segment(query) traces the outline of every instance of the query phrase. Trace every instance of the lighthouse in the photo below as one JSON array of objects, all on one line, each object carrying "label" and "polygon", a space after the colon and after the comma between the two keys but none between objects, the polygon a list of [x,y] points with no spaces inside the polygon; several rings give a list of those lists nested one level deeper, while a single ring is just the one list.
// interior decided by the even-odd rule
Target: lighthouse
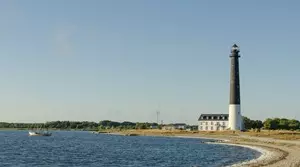
[{"label": "lighthouse", "polygon": [[229,121],[228,126],[230,130],[242,130],[242,120],[240,102],[240,92],[239,73],[239,56],[240,58],[239,51],[240,53],[239,47],[235,44],[234,44],[231,49],[231,53],[230,57],[231,63],[230,82],[230,91],[229,110]]}]

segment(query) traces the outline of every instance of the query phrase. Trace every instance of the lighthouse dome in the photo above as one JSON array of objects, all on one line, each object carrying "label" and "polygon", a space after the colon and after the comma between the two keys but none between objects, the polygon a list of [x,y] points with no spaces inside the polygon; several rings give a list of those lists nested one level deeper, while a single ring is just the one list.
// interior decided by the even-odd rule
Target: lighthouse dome
[{"label": "lighthouse dome", "polygon": [[239,48],[235,43],[232,47],[231,51],[234,52],[239,52]]}]

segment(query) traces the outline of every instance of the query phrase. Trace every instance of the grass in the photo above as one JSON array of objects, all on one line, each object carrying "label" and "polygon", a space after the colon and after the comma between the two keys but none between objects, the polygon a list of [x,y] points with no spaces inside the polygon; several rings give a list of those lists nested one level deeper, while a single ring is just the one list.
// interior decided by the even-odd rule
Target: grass
[{"label": "grass", "polygon": [[271,130],[273,131],[263,130],[265,131],[257,132],[246,132],[244,133],[250,136],[265,137],[270,137],[275,139],[292,140],[299,140],[300,138],[300,133],[299,131],[295,131],[279,130]]}]

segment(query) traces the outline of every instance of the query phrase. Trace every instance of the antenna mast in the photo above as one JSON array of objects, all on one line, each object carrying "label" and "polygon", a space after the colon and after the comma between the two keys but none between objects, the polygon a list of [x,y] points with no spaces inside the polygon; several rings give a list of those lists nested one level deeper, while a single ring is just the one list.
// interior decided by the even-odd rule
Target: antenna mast
[{"label": "antenna mast", "polygon": [[157,119],[157,123],[159,126],[159,119],[160,111],[158,110],[156,111]]}]

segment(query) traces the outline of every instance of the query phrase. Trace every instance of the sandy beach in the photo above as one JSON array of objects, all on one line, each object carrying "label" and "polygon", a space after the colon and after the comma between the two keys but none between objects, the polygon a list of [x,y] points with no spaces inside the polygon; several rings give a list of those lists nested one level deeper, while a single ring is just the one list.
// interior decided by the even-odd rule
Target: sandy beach
[{"label": "sandy beach", "polygon": [[219,142],[212,142],[207,144],[224,144],[245,147],[261,152],[261,156],[259,158],[248,161],[242,162],[232,165],[232,167],[245,167],[243,166],[252,167],[266,166],[269,167],[300,167],[300,140],[285,140],[275,139],[271,137],[255,137],[243,134],[237,134],[233,135],[227,134],[211,134],[201,133],[179,132],[172,132],[148,130],[131,130],[129,131],[112,132],[111,134],[127,135],[132,134],[132,135],[155,136],[167,136],[172,137],[191,138],[215,139]]}]

